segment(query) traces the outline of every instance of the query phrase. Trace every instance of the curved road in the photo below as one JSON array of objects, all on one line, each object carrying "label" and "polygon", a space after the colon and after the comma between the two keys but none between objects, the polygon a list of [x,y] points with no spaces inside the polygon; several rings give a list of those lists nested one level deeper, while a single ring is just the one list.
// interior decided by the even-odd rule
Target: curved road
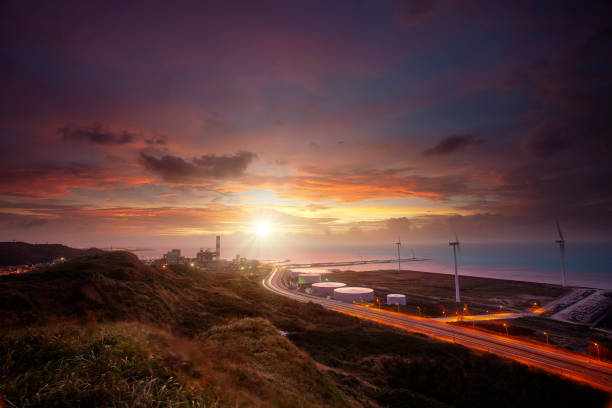
[{"label": "curved road", "polygon": [[512,338],[447,324],[430,319],[362,306],[314,296],[290,290],[283,285],[278,268],[274,270],[262,282],[264,287],[273,292],[300,302],[311,302],[319,304],[329,309],[365,319],[415,332],[419,332],[441,340],[458,343],[471,348],[492,353],[518,361],[522,363],[543,369],[550,372],[584,382],[607,391],[612,391],[612,365],[581,354]]}]

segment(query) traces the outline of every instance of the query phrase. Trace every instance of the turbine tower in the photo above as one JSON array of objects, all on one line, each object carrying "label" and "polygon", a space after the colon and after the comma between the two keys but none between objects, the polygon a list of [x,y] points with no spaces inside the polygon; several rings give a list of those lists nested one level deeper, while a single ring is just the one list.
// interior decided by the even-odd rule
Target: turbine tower
[{"label": "turbine tower", "polygon": [[458,275],[457,256],[457,247],[459,247],[459,242],[457,236],[454,242],[449,242],[449,245],[453,247],[454,260],[455,274],[455,289],[456,301],[459,305],[460,301],[460,292]]},{"label": "turbine tower", "polygon": [[562,275],[562,286],[565,287],[566,285],[566,278],[565,257],[565,241],[559,224],[557,220],[556,225],[558,230],[559,236],[560,239],[555,242],[559,244],[560,250],[561,263]]},{"label": "turbine tower", "polygon": [[397,244],[398,262],[398,272],[402,271],[401,270],[401,262],[400,253],[401,241],[398,237],[398,242],[395,243],[396,246]]}]

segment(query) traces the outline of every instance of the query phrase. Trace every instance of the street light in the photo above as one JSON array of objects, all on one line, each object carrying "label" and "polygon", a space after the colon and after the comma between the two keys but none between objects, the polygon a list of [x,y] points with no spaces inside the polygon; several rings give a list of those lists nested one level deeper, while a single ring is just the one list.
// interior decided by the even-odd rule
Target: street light
[{"label": "street light", "polygon": [[549,339],[548,334],[545,330],[543,333],[546,337],[546,344],[549,345]]},{"label": "street light", "polygon": [[508,327],[507,323],[503,323],[503,325],[506,331],[507,336],[509,336]]},{"label": "street light", "polygon": [[595,347],[597,351],[598,359],[599,360],[601,360],[600,355],[600,347],[598,343],[594,342],[593,343],[593,344]]}]

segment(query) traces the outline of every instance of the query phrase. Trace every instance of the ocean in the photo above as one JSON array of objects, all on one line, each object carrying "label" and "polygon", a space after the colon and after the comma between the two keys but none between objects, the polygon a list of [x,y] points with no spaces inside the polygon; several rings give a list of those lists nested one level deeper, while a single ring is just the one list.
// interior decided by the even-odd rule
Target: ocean
[{"label": "ocean", "polygon": [[[558,244],[552,243],[462,243],[458,253],[459,273],[463,275],[558,284],[561,282],[560,254]],[[374,259],[397,259],[397,248],[392,245],[362,246],[346,246],[340,245],[320,247],[278,247],[240,248],[222,245],[222,258],[231,259],[237,254],[250,258],[280,261],[288,259],[293,263],[300,263],[367,260]],[[580,243],[566,243],[566,268],[568,285],[612,289],[612,243]],[[427,258],[427,261],[402,261],[402,269],[454,274],[452,248],[446,243],[439,244],[424,244],[404,245],[401,250],[402,258],[410,258],[414,255],[418,258]],[[382,269],[397,269],[397,263],[347,266],[337,269],[358,271]],[[155,249],[133,251],[141,258],[159,257],[170,248],[153,248]],[[183,255],[194,256],[199,247],[182,248]]]}]

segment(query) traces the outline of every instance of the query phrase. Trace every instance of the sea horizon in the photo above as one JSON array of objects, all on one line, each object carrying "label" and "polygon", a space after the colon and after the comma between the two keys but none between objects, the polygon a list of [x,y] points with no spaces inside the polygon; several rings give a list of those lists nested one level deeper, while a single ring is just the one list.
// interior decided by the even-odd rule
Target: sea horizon
[{"label": "sea horizon", "polygon": [[[458,255],[459,271],[460,275],[523,281],[556,284],[561,284],[561,272],[559,247],[554,243],[468,243],[461,245]],[[281,262],[288,259],[292,263],[311,263],[389,259],[397,259],[397,248],[391,245],[335,245],[316,247],[270,247],[250,248],[228,245],[221,248],[221,258],[231,259],[238,255],[253,259]],[[612,289],[612,242],[579,242],[566,246],[566,268],[568,285],[606,289]],[[447,243],[404,245],[401,250],[402,259],[414,257],[428,259],[424,261],[402,261],[402,270],[409,270],[449,274],[454,274],[452,251]],[[360,271],[373,270],[397,270],[397,263],[385,263],[324,268],[331,269]],[[142,259],[159,258],[170,249],[166,247],[138,248],[133,252]],[[187,246],[180,248],[184,256],[194,257],[200,247]]]}]

